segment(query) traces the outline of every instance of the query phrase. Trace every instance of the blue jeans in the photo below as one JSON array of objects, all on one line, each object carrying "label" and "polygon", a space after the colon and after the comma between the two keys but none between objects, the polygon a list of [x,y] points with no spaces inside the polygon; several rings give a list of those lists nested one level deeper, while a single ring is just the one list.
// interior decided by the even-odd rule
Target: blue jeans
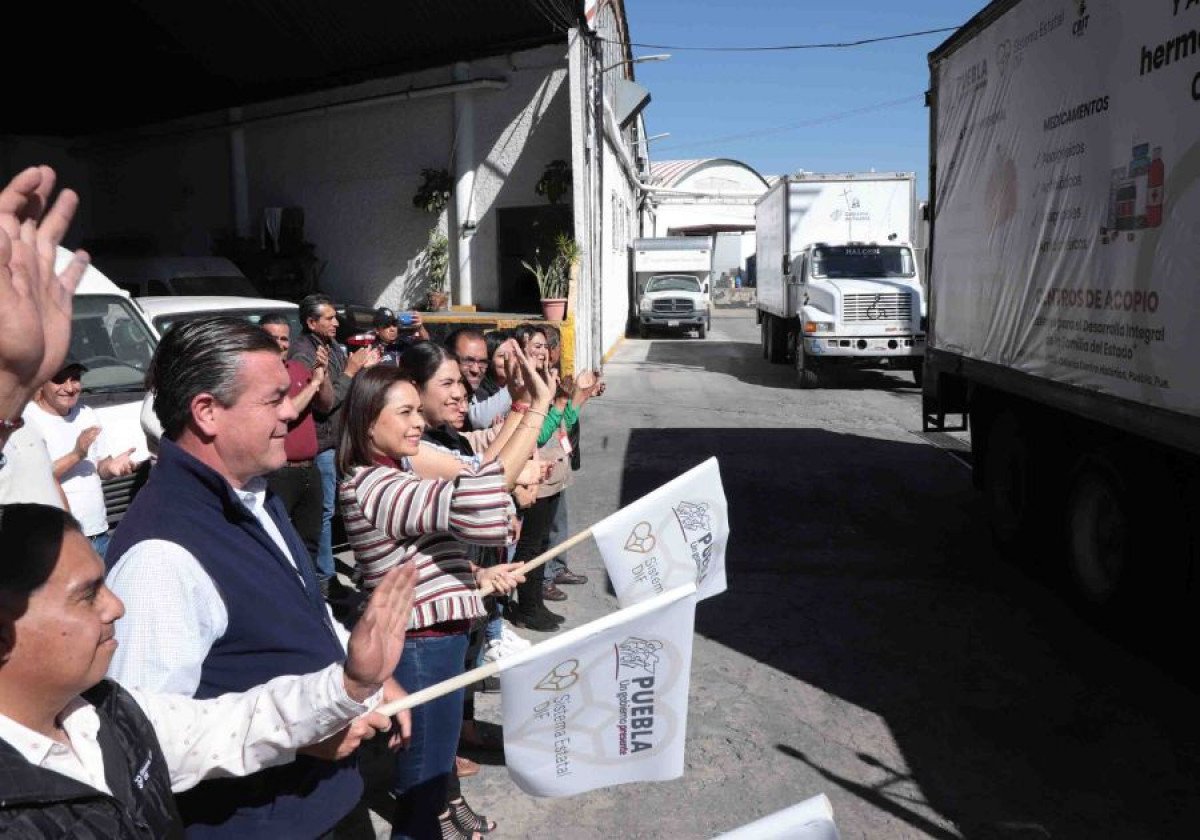
[{"label": "blue jeans", "polygon": [[106,552],[111,539],[111,531],[105,531],[105,532],[89,537],[91,543],[93,548],[99,556],[101,560],[105,559]]},{"label": "blue jeans", "polygon": [[319,453],[315,460],[321,475],[322,495],[322,522],[316,557],[317,575],[323,579],[332,578],[335,573],[335,564],[332,548],[332,524],[336,503],[337,479],[335,460],[335,450],[329,449]]},{"label": "blue jeans", "polygon": [[[568,519],[566,497],[566,491],[559,493],[559,503],[550,527],[549,546],[553,548],[561,543],[569,537],[568,528]],[[548,583],[552,583],[558,573],[567,571],[566,559],[561,555],[550,560],[546,563],[544,579]]]},{"label": "blue jeans", "polygon": [[[447,785],[454,766],[463,715],[463,690],[461,689],[412,709],[412,737],[410,747],[396,754],[392,787],[397,801],[393,822],[392,840],[433,840],[441,837],[438,818],[447,808]],[[462,674],[468,646],[468,633],[449,636],[406,638],[401,660],[395,672],[396,681],[411,693]]]}]

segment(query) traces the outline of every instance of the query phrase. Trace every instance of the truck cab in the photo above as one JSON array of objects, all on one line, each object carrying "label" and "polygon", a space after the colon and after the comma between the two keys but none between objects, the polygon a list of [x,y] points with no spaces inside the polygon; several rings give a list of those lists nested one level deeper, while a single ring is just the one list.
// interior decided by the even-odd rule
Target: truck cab
[{"label": "truck cab", "polygon": [[656,327],[685,330],[696,329],[699,339],[704,339],[711,326],[711,306],[708,283],[690,274],[659,274],[649,277],[638,304],[639,337],[646,338],[649,328]]},{"label": "truck cab", "polygon": [[908,243],[822,242],[810,244],[792,257],[788,283],[789,309],[798,314],[789,337],[789,348],[794,356],[802,387],[816,387],[822,374],[838,365],[875,366],[888,365],[910,370],[920,385],[925,339],[925,298],[913,249]]}]

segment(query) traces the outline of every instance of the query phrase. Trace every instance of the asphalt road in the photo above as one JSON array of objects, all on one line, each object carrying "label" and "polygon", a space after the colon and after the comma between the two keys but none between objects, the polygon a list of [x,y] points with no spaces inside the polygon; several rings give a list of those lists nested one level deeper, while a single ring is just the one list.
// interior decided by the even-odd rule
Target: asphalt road
[{"label": "asphalt road", "polygon": [[[507,779],[501,754],[473,755],[489,764],[462,785],[469,801],[501,824],[493,838],[707,838],[822,792],[830,797],[843,838],[1138,838],[1194,836],[1200,821],[1200,739],[1196,693],[1140,649],[1095,628],[1045,579],[995,557],[957,442],[920,436],[919,394],[908,373],[859,372],[822,391],[798,391],[790,368],[762,361],[752,312],[726,311],[716,315],[709,339],[626,340],[606,368],[609,392],[584,409],[583,470],[569,495],[572,530],[579,530],[713,454],[719,457],[732,513],[727,592],[698,607],[685,776],[674,782],[612,788],[564,800],[529,798]],[[569,561],[592,582],[571,588],[562,609],[572,627],[615,609],[598,555],[590,545]],[[482,695],[477,716],[499,721],[498,696]]]}]

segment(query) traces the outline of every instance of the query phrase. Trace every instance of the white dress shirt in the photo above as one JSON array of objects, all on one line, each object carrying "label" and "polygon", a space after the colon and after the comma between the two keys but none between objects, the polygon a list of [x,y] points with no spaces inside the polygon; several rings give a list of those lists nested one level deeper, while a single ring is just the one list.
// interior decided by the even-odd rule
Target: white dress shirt
[{"label": "white dress shirt", "polygon": [[[342,665],[333,664],[318,672],[300,676],[281,676],[247,691],[202,700],[176,695],[129,691],[154,728],[175,793],[186,791],[206,778],[242,776],[293,760],[296,749],[327,738],[364,713],[378,700],[378,695],[360,705],[345,692]],[[64,775],[111,796],[98,737],[100,719],[93,705],[78,696],[62,712],[58,720],[70,743],[63,745],[0,714],[0,737],[32,764]],[[149,769],[150,754],[145,764],[131,781],[140,788]]]},{"label": "white dress shirt", "polygon": [[[136,621],[119,620],[114,631],[119,644],[107,675],[125,686],[144,690],[193,696],[199,685],[203,663],[213,645],[227,632],[228,612],[218,589],[196,558],[179,544],[161,540],[145,540],[134,545],[125,552],[107,576],[107,584],[125,603],[128,613],[138,616]],[[266,479],[256,479],[235,493],[295,568],[296,564],[280,531],[265,509]],[[325,606],[331,624],[344,649],[350,635]]]}]

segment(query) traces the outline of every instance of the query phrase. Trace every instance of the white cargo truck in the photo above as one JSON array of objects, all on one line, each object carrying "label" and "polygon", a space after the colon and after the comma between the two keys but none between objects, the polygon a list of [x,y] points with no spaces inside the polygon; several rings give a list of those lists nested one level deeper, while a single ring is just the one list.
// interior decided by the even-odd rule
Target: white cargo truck
[{"label": "white cargo truck", "polygon": [[817,387],[840,366],[891,367],[912,371],[919,385],[924,344],[924,294],[913,247],[916,206],[914,173],[803,174],[782,178],[759,201],[756,208],[757,258],[757,305],[764,357],[775,364],[793,359],[801,388]]},{"label": "white cargo truck", "polygon": [[923,398],[926,430],[969,429],[975,482],[984,491],[994,536],[1014,556],[1049,561],[1087,602],[1122,615],[1121,603],[1148,595],[1165,610],[1176,596],[1194,597],[1200,512],[1200,284],[1200,2],[1048,3],[1037,0],[1000,0],[989,5],[930,55],[931,160],[930,327]]}]

